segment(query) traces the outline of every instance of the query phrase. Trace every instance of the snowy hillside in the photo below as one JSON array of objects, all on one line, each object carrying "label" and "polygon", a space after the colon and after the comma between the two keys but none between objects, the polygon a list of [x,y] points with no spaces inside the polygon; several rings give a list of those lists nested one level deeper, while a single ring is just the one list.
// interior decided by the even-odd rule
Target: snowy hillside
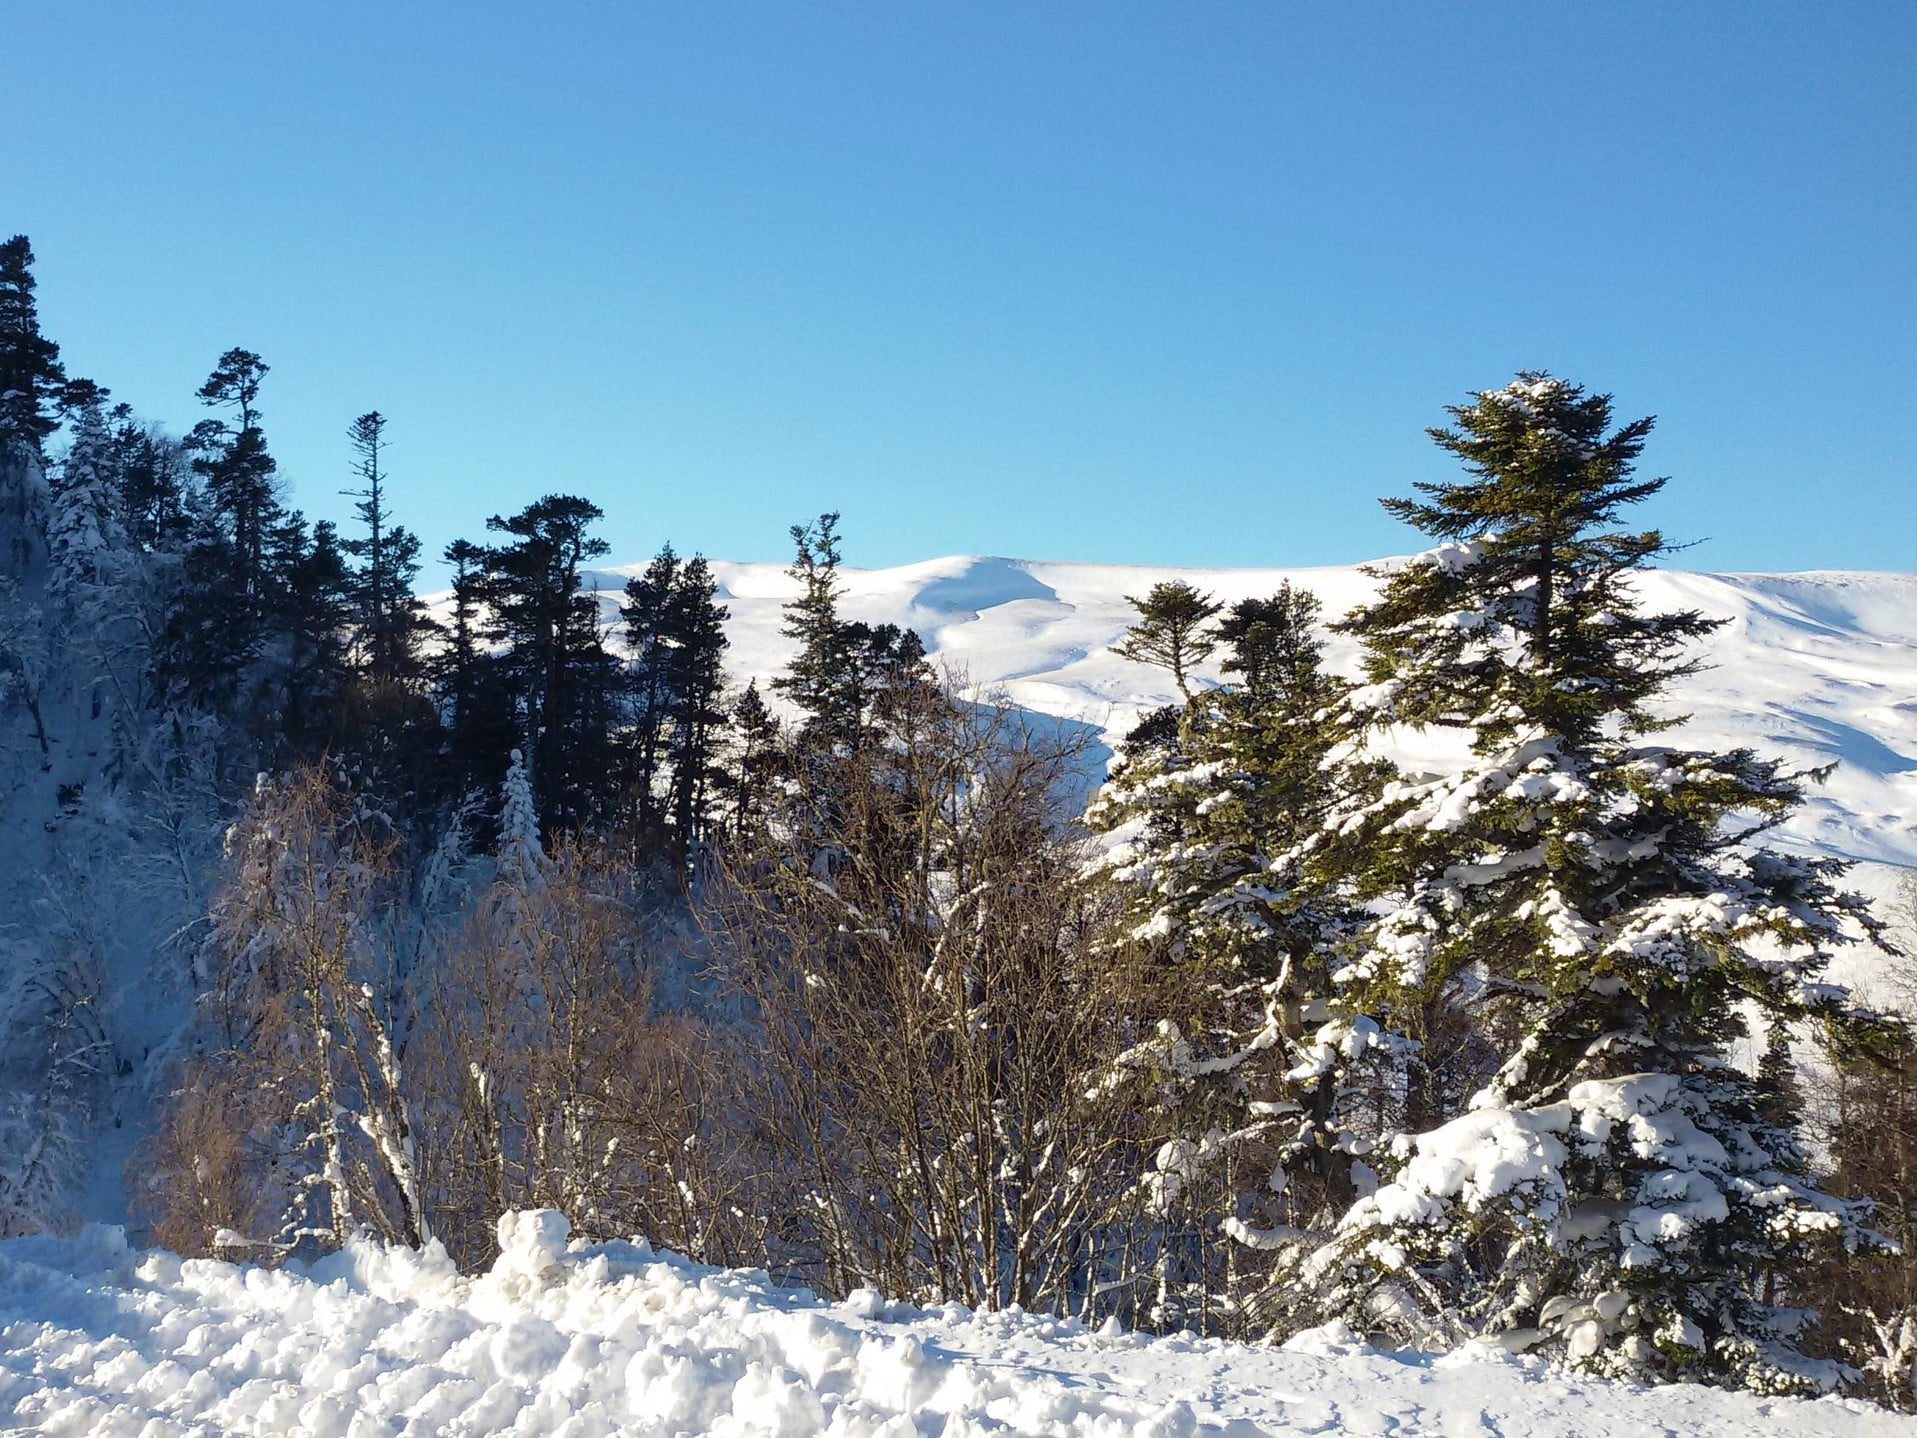
[{"label": "snowy hillside", "polygon": [[501,1223],[502,1255],[489,1274],[462,1279],[440,1255],[357,1244],[299,1274],[128,1252],[114,1230],[92,1230],[77,1240],[18,1239],[0,1245],[0,1425],[50,1434],[564,1434],[865,1435],[901,1438],[985,1434],[1253,1438],[1312,1433],[1601,1438],[1682,1433],[1854,1438],[1917,1433],[1917,1421],[1849,1400],[1775,1400],[1680,1384],[1651,1390],[1571,1377],[1483,1348],[1441,1358],[1376,1352],[1320,1329],[1273,1350],[1186,1337],[1152,1339],[1033,1316],[889,1306],[868,1290],[835,1307],[768,1284],[762,1274],[705,1269],[637,1244],[615,1243],[565,1250],[565,1220],[550,1212],[510,1215]]},{"label": "snowy hillside", "polygon": [[[1839,766],[1784,832],[1791,841],[1843,857],[1880,864],[1917,866],[1917,574],[1828,572],[1776,575],[1713,575],[1662,569],[1645,575],[1646,599],[1655,608],[1692,607],[1729,621],[1705,646],[1708,670],[1676,686],[1676,710],[1693,716],[1677,734],[1682,741],[1709,747],[1750,746],[1806,767]],[[847,618],[898,623],[916,629],[936,658],[975,684],[1036,712],[1088,724],[1115,739],[1145,710],[1172,700],[1169,678],[1108,652],[1133,616],[1126,594],[1144,594],[1157,581],[1183,578],[1227,603],[1271,593],[1283,579],[1316,592],[1328,617],[1341,614],[1373,592],[1374,583],[1356,568],[1187,570],[954,556],[886,569],[842,570]],[[731,614],[729,666],[736,678],[767,677],[783,668],[791,647],[779,634],[781,606],[798,588],[778,564],[712,564]],[[632,566],[595,572],[609,618]],[[1354,646],[1334,637],[1328,651],[1333,666],[1348,670],[1356,663]],[[1442,761],[1407,744],[1406,758]]]}]

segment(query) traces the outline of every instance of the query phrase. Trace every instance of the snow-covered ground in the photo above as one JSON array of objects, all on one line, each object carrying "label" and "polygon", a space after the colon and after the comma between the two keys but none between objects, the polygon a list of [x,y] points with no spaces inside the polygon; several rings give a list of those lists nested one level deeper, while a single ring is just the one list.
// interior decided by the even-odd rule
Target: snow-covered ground
[{"label": "snow-covered ground", "polygon": [[1849,1400],[1770,1400],[1685,1385],[1646,1390],[1569,1376],[1484,1350],[1443,1357],[1375,1352],[1321,1331],[1274,1350],[1185,1337],[1151,1339],[1032,1316],[890,1306],[868,1292],[836,1306],[770,1285],[761,1274],[707,1269],[633,1243],[565,1249],[565,1221],[552,1213],[510,1215],[502,1223],[502,1256],[489,1274],[463,1279],[440,1255],[358,1245],[299,1274],[128,1252],[115,1230],[95,1229],[75,1240],[23,1239],[0,1243],[0,1426],[55,1435],[309,1434],[356,1438],[372,1435],[558,1434],[869,1435],[897,1438],[965,1438],[981,1434],[1164,1438],[1325,1433],[1488,1438],[1622,1438],[1626,1435],[1917,1436],[1917,1422]]}]

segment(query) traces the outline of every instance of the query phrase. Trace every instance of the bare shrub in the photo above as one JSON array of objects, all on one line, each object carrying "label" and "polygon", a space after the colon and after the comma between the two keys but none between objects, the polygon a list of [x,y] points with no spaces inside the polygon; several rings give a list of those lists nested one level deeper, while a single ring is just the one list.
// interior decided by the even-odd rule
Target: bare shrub
[{"label": "bare shrub", "polygon": [[1129,977],[1102,959],[1075,875],[1082,855],[1058,825],[1058,798],[1079,759],[1072,747],[1036,737],[1008,713],[974,710],[930,689],[891,711],[888,738],[843,753],[800,755],[797,782],[773,814],[761,847],[736,859],[717,905],[716,930],[734,981],[750,1002],[757,1060],[753,1073],[761,1181],[753,1200],[766,1219],[770,1260],[840,1293],[864,1284],[919,1299],[1090,1312],[1125,1248],[1134,1154],[1124,1111],[1089,1082],[1117,1047]]}]

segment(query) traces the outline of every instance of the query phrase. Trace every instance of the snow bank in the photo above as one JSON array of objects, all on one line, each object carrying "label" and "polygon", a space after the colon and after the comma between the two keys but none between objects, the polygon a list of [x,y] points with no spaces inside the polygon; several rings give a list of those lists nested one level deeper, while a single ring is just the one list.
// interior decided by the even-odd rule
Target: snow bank
[{"label": "snow bank", "polygon": [[1371,1351],[1344,1332],[1316,1331],[1280,1351],[1181,1337],[1149,1340],[1034,1316],[892,1306],[865,1290],[839,1306],[772,1285],[762,1273],[706,1269],[638,1242],[566,1247],[565,1219],[548,1211],[501,1220],[502,1257],[486,1276],[461,1278],[434,1246],[421,1253],[360,1243],[306,1271],[272,1271],[128,1250],[117,1229],[91,1228],[79,1238],[0,1242],[0,1429],[61,1435],[290,1434],[342,1435],[700,1433],[788,1438],[817,1433],[894,1438],[960,1438],[983,1433],[1155,1438],[1304,1434],[1561,1435],[1743,1434],[1917,1437],[1917,1422],[1849,1401],[1774,1401],[1686,1386],[1647,1391],[1553,1374],[1528,1362],[1475,1350],[1443,1359]]}]

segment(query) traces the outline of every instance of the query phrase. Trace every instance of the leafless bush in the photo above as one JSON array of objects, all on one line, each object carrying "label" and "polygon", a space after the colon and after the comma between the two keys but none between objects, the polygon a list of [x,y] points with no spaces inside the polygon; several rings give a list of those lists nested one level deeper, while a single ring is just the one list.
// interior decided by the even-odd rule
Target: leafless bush
[{"label": "leafless bush", "polygon": [[894,719],[890,740],[794,767],[802,778],[768,826],[766,844],[734,862],[714,922],[733,977],[754,1013],[760,1190],[772,1259],[840,1292],[865,1284],[910,1297],[1090,1312],[1127,1241],[1135,1140],[1124,1112],[1089,1082],[1118,1045],[1129,976],[1103,959],[1074,876],[1082,856],[1056,825],[1055,800],[1079,756],[1069,747],[1030,735],[1011,717],[974,711],[934,692]]}]

